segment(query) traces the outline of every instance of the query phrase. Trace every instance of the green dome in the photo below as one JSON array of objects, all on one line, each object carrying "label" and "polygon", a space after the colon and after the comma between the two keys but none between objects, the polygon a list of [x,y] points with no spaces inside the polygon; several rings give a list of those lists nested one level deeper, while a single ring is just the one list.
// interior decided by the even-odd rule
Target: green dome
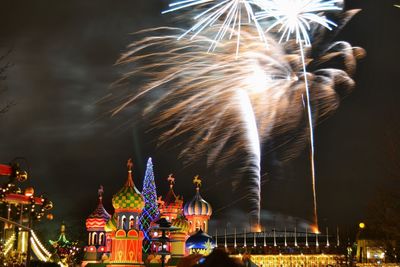
[{"label": "green dome", "polygon": [[127,186],[125,185],[120,191],[113,196],[112,200],[112,204],[115,210],[123,209],[132,210],[136,210],[141,211],[144,207],[145,203],[143,198],[141,194],[134,185],[132,186]]},{"label": "green dome", "polygon": [[112,200],[112,204],[115,210],[126,210],[138,212],[140,213],[144,207],[145,203],[142,195],[135,186],[133,182],[132,175],[132,167],[133,165],[129,159],[128,164],[128,177],[126,182],[123,188],[117,193],[113,196]]}]

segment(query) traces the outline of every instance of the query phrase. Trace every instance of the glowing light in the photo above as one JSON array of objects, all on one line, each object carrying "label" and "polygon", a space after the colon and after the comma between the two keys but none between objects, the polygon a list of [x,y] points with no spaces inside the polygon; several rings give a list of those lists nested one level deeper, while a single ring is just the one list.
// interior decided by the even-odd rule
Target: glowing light
[{"label": "glowing light", "polygon": [[6,242],[5,241],[4,248],[5,248],[4,251],[4,255],[6,255],[10,252],[13,247],[16,236],[14,232]]},{"label": "glowing light", "polygon": [[320,233],[319,229],[317,225],[311,225],[310,228],[311,228],[311,232],[315,234],[320,234]]},{"label": "glowing light", "polygon": [[33,187],[29,187],[25,189],[25,196],[29,197],[33,196],[34,192],[34,191]]},{"label": "glowing light", "polygon": [[260,233],[262,232],[262,228],[260,224],[258,224],[253,228],[253,232]]},{"label": "glowing light", "polygon": [[47,258],[43,255],[39,248],[32,237],[31,236],[30,243],[31,241],[31,246],[36,256],[42,261],[47,262]]},{"label": "glowing light", "polygon": [[365,223],[361,222],[359,224],[359,228],[362,229],[364,229],[366,227]]},{"label": "glowing light", "polygon": [[199,10],[199,14],[194,15],[194,20],[197,21],[192,27],[181,35],[178,39],[182,38],[192,32],[191,40],[198,35],[206,28],[216,25],[220,28],[215,35],[213,40],[209,48],[209,51],[213,50],[217,47],[219,42],[227,36],[230,40],[236,34],[236,54],[238,54],[241,40],[241,28],[242,24],[253,24],[257,30],[260,40],[267,44],[264,32],[256,17],[253,9],[254,3],[253,1],[245,0],[185,0],[171,3],[168,10],[161,13],[167,13],[192,7],[202,8],[205,10]]},{"label": "glowing light", "polygon": [[[41,250],[41,254],[48,258],[51,256],[50,252],[45,248],[38,238],[35,232],[33,231],[31,231],[32,236],[31,238],[31,242],[35,243],[36,247],[40,248]],[[40,250],[39,251],[40,253]]]},{"label": "glowing light", "polygon": [[145,205],[139,218],[139,226],[141,231],[143,232],[144,238],[142,246],[143,248],[143,252],[147,253],[149,251],[151,242],[150,231],[150,225],[153,220],[158,217],[159,213],[157,202],[156,186],[155,185],[152,159],[150,157],[147,162],[142,192],[143,198],[144,196]]}]

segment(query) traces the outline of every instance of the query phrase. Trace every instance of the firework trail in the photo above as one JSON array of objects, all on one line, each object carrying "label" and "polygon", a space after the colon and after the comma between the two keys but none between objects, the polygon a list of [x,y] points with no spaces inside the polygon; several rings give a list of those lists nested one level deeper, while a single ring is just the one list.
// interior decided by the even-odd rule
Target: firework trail
[{"label": "firework trail", "polygon": [[[253,165],[250,169],[252,172],[250,176],[250,194],[253,196],[250,200],[250,205],[256,207],[256,209],[252,210],[250,214],[256,221],[256,225],[259,226],[259,212],[261,209],[261,205],[260,201],[261,197],[261,151],[260,144],[259,135],[257,127],[257,123],[251,101],[247,92],[238,88],[237,93],[237,101],[239,104],[239,116],[243,116],[242,123],[244,123],[243,132],[244,130],[250,153],[248,159]],[[249,84],[253,84],[255,89],[263,90],[263,83],[261,80],[261,84],[254,83],[254,80],[249,80]],[[255,70],[254,77],[255,80],[264,78],[265,74],[261,72],[258,74]]]},{"label": "firework trail", "polygon": [[[305,86],[302,71],[302,61],[297,50],[292,48],[287,49],[266,34],[270,49],[265,50],[265,43],[260,40],[252,27],[242,27],[241,37],[244,41],[240,47],[238,56],[234,53],[237,49],[237,40],[227,40],[219,45],[214,54],[207,53],[207,48],[212,39],[208,38],[220,29],[216,24],[194,39],[183,39],[177,43],[176,38],[182,35],[183,30],[166,28],[153,29],[139,32],[147,37],[131,44],[128,50],[119,60],[119,64],[128,64],[132,69],[121,80],[129,85],[137,84],[130,94],[126,96],[113,112],[118,113],[130,104],[155,92],[159,95],[158,99],[150,102],[144,111],[144,115],[153,116],[153,126],[165,130],[160,137],[160,144],[173,140],[185,141],[185,147],[179,156],[192,160],[207,154],[208,163],[218,168],[228,161],[234,161],[245,150],[249,156],[243,157],[246,161],[242,172],[259,173],[250,177],[247,182],[251,207],[252,221],[259,222],[260,202],[260,146],[263,141],[272,140],[274,136],[290,134],[303,127],[304,116],[302,98],[305,93]],[[315,72],[306,74],[310,77],[310,88],[317,88],[310,91],[315,102],[314,119],[326,116],[338,107],[339,98],[334,88],[339,87],[346,93],[354,84],[349,75],[355,67],[355,58],[361,54],[360,49],[352,48],[349,44],[342,42],[333,45],[318,58],[307,58],[306,62],[313,62]],[[344,70],[328,68],[330,62],[335,60],[343,62]],[[128,82],[138,77],[147,83]]]},{"label": "firework trail", "polygon": [[308,84],[304,46],[311,46],[310,33],[312,29],[312,24],[318,24],[330,30],[338,25],[324,16],[325,12],[343,10],[338,6],[343,4],[343,0],[259,0],[258,2],[263,11],[258,13],[257,18],[260,19],[272,20],[272,23],[267,30],[267,32],[278,27],[278,32],[281,36],[279,42],[290,40],[291,35],[295,35],[295,41],[299,46],[300,53],[304,77],[305,87],[305,103],[307,109],[310,145],[310,157],[312,182],[313,204],[314,227],[318,228],[317,200],[316,191],[315,156],[313,115],[310,97],[310,89]]},{"label": "firework trail", "polygon": [[196,22],[193,26],[178,37],[178,40],[191,33],[191,39],[193,39],[209,27],[211,27],[215,24],[219,25],[218,31],[213,35],[214,39],[210,40],[211,44],[208,51],[214,51],[221,40],[223,40],[227,35],[229,40],[236,34],[236,54],[238,54],[241,38],[241,28],[243,24],[252,24],[256,29],[259,37],[267,46],[267,40],[265,36],[264,31],[255,16],[254,7],[258,7],[252,1],[246,0],[185,0],[173,2],[169,5],[169,9],[163,12],[163,14],[176,11],[184,10],[190,7],[195,7],[200,12],[193,17]]}]

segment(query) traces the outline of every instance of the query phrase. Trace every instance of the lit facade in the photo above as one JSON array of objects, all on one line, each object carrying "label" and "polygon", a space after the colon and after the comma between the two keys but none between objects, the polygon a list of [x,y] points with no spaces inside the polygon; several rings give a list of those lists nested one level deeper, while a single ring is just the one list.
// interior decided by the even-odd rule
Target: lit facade
[{"label": "lit facade", "polygon": [[174,189],[175,178],[170,175],[169,174],[168,181],[170,185],[169,190],[164,198],[160,196],[158,199],[159,208],[160,214],[160,218],[165,218],[166,220],[171,222],[173,220],[177,218],[180,213],[181,215],[183,204],[183,198],[180,196],[175,194]]},{"label": "lit facade", "polygon": [[105,230],[105,226],[111,217],[109,213],[105,209],[102,201],[103,189],[101,186],[98,192],[98,204],[96,209],[90,214],[86,220],[86,228],[88,235],[87,245],[84,249],[85,252],[83,265],[90,263],[100,262],[104,258],[103,255],[107,255],[110,251],[107,247],[107,235]]},{"label": "lit facade", "polygon": [[179,216],[172,221],[172,226],[175,227],[179,228],[179,230],[170,233],[170,238],[175,241],[171,243],[170,251],[172,257],[182,257],[188,254],[185,245],[188,238],[188,233],[190,226],[188,220],[184,217],[182,213]]},{"label": "lit facade", "polygon": [[201,180],[197,175],[193,181],[196,187],[196,193],[192,200],[186,203],[184,207],[184,216],[188,219],[190,227],[189,234],[192,234],[196,232],[201,229],[203,232],[208,233],[208,222],[212,214],[212,208],[210,204],[202,198],[200,194]]},{"label": "lit facade", "polygon": [[139,217],[144,207],[144,200],[141,194],[134,185],[132,174],[133,163],[129,160],[127,165],[128,167],[128,174],[127,179],[124,185],[112,198],[112,204],[115,211],[112,216],[104,209],[102,201],[102,187],[99,191],[99,203],[95,211],[90,215],[86,221],[86,228],[88,232],[88,244],[85,248],[85,253],[83,267],[89,263],[103,263],[109,266],[138,266],[143,264],[142,255],[143,232],[139,228]]},{"label": "lit facade", "polygon": [[128,168],[128,174],[127,181],[122,189],[112,197],[112,202],[115,212],[106,225],[105,229],[107,232],[108,240],[111,240],[107,244],[107,249],[110,250],[109,265],[107,266],[119,266],[123,265],[128,266],[133,266],[142,264],[142,249],[143,233],[139,227],[139,216],[144,207],[144,200],[141,194],[135,186],[132,177],[132,169],[133,165],[130,159],[127,164]]}]

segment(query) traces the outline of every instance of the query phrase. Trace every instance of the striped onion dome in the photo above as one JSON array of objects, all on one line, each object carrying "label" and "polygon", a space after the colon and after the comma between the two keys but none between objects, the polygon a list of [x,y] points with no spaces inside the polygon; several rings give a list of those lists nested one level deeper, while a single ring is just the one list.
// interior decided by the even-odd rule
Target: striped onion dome
[{"label": "striped onion dome", "polygon": [[113,206],[116,211],[121,210],[130,210],[136,212],[141,212],[144,207],[145,203],[142,195],[135,186],[132,177],[132,167],[133,165],[131,160],[128,160],[128,177],[126,182],[123,188],[113,196],[112,201]]},{"label": "striped onion dome", "polygon": [[98,199],[99,199],[97,208],[89,215],[86,221],[86,227],[88,230],[93,229],[104,229],[104,228],[106,224],[109,220],[111,216],[110,215],[105,209],[102,202],[103,187],[101,186],[99,190],[98,191]]},{"label": "striped onion dome", "polygon": [[192,200],[184,205],[184,215],[187,216],[200,215],[207,216],[211,216],[212,214],[212,208],[210,204],[202,198],[199,192],[199,187],[197,187],[196,190],[196,194]]},{"label": "striped onion dome", "polygon": [[172,220],[172,226],[180,228],[179,232],[187,233],[189,230],[190,229],[190,225],[188,221],[184,215],[182,214],[180,214],[176,219]]}]

